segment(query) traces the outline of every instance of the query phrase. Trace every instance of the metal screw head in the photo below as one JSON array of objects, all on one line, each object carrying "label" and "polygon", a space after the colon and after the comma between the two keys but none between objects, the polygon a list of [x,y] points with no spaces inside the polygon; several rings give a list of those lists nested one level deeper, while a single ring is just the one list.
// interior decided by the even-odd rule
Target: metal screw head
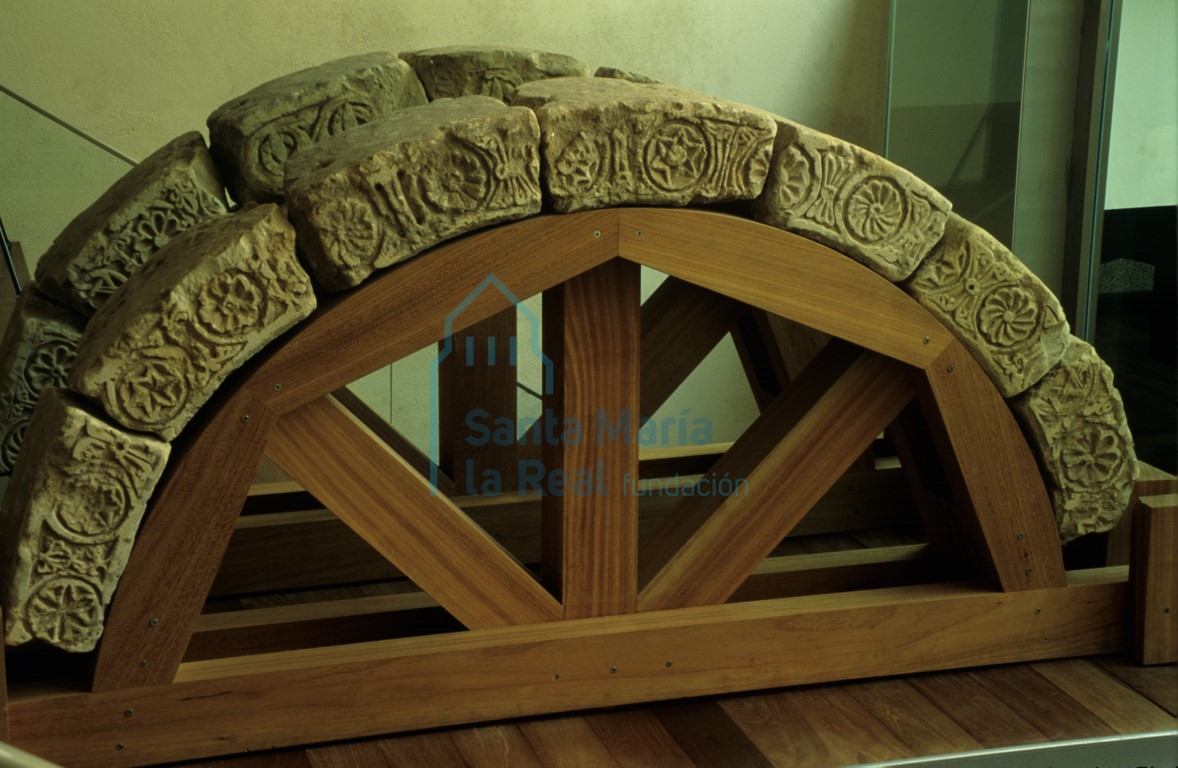
[{"label": "metal screw head", "polygon": [[123,713],[125,717],[129,718],[133,716],[134,712],[135,711],[131,708],[127,708]]},{"label": "metal screw head", "polygon": [[950,373],[955,371],[955,364],[949,364],[947,367],[947,372],[951,372]]},{"label": "metal screw head", "polygon": [[150,627],[156,627],[159,623],[159,619],[157,618],[151,618],[148,623]]},{"label": "metal screw head", "polygon": [[927,336],[923,338],[922,342],[925,346],[926,345],[930,344],[932,338]]},{"label": "metal screw head", "polygon": [[241,416],[241,422],[244,423],[248,423],[250,420],[250,416],[248,414]]},{"label": "metal screw head", "polygon": [[281,383],[277,383],[273,385],[273,390],[277,392],[282,390],[282,388],[283,388]]},{"label": "metal screw head", "polygon": [[555,681],[559,681],[560,679],[560,674],[558,673],[553,676],[553,680]]},{"label": "metal screw head", "polygon": [[638,237],[642,237],[643,235],[643,231],[641,230],[636,230],[636,236]]},{"label": "metal screw head", "polygon": [[1029,576],[1033,573],[1033,568],[1029,568],[1025,569],[1025,574]]},{"label": "metal screw head", "polygon": [[141,669],[147,668],[146,667],[148,663],[146,659],[142,659],[138,662],[138,667]]},{"label": "metal screw head", "polygon": [[116,751],[122,751],[124,748],[124,744],[122,743],[116,743],[115,748]]},{"label": "metal screw head", "polygon": [[1016,533],[1016,538],[1019,540],[1024,540],[1025,538],[1025,533],[1021,532]]},{"label": "metal screw head", "polygon": [[617,671],[617,667],[615,666],[611,666],[610,669],[610,673],[614,675]]},{"label": "metal screw head", "polygon": [[1037,607],[1035,610],[1035,614],[1038,615],[1039,615],[1042,613],[1042,609]]},{"label": "metal screw head", "polygon": [[672,661],[668,659],[665,663],[665,667],[667,668],[671,668],[672,666]]},{"label": "metal screw head", "polygon": [[592,235],[596,238],[600,238],[601,236],[601,231],[599,230],[595,230]]}]

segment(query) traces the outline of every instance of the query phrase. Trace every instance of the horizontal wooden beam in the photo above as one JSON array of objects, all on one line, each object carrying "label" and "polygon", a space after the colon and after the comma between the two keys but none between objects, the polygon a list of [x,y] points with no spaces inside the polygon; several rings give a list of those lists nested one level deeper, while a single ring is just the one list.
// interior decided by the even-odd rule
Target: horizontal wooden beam
[{"label": "horizontal wooden beam", "polygon": [[[389,579],[404,575],[333,514],[317,506],[302,510],[241,516],[210,594],[221,596]],[[806,536],[894,527],[915,521],[915,513],[900,469],[846,472],[789,535]],[[523,496],[455,497],[451,501],[522,563],[540,562],[540,501],[536,493]],[[653,490],[639,498],[639,535],[650,534],[682,498]],[[700,468],[679,477],[680,485],[692,482]],[[697,458],[711,466],[713,454]],[[649,461],[660,462],[657,452]]]},{"label": "horizontal wooden beam", "polygon": [[1003,594],[959,584],[930,585],[726,605],[341,646],[184,664],[174,684],[91,694],[14,696],[10,703],[11,739],[18,747],[69,766],[131,766],[471,722],[698,695],[1117,651],[1125,641],[1126,568],[1073,573],[1070,587]]}]

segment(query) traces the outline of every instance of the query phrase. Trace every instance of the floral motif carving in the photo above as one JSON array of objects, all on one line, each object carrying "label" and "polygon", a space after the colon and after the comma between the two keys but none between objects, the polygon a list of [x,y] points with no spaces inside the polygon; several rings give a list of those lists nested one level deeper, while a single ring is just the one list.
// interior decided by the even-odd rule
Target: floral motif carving
[{"label": "floral motif carving", "polygon": [[280,186],[286,162],[294,152],[312,145],[324,139],[368,122],[373,118],[375,110],[369,102],[353,94],[326,100],[318,104],[310,105],[270,122],[250,138],[260,167]]},{"label": "floral motif carving", "polygon": [[144,264],[148,258],[182,232],[200,220],[226,212],[225,207],[217,197],[199,186],[189,177],[184,177],[131,218],[123,221],[113,218],[104,231],[104,236],[88,259],[76,261],[69,266],[68,274],[77,298],[91,308],[96,308]]},{"label": "floral motif carving", "polygon": [[76,578],[56,578],[48,581],[41,585],[28,601],[25,620],[32,635],[54,645],[68,647],[85,642],[101,628],[103,616],[103,603],[96,591],[89,583]]},{"label": "floral motif carving", "polygon": [[607,162],[603,157],[606,152],[604,144],[592,132],[581,130],[573,138],[561,151],[552,164],[558,178],[553,182],[561,188],[574,192],[588,190],[594,186]]},{"label": "floral motif carving", "polygon": [[308,314],[315,305],[309,280],[294,257],[293,231],[274,205],[265,205],[203,223],[177,239],[96,315],[79,345],[79,357],[69,380],[76,390],[101,402],[109,414],[126,427],[155,432],[171,440],[225,377],[264,344]]},{"label": "floral motif carving", "polygon": [[5,499],[3,513],[10,534],[2,544],[9,567],[5,610],[7,642],[14,645],[35,638],[68,650],[89,650],[101,632],[104,609],[122,572],[142,514],[167,461],[169,445],[146,435],[123,432],[97,418],[79,399],[59,388],[44,392],[30,425],[30,441],[13,478],[12,489]]},{"label": "floral motif carving", "polygon": [[870,243],[878,242],[894,235],[898,230],[903,222],[905,215],[903,192],[895,182],[885,178],[875,177],[863,181],[848,195],[845,216],[848,231],[859,241]]},{"label": "floral motif carving", "polygon": [[1073,337],[1060,363],[1035,386],[1010,403],[1023,424],[1046,475],[1062,539],[1066,541],[1088,533],[1107,530],[1114,526],[1126,508],[1139,471],[1120,396],[1114,385],[1112,372],[1089,345]]},{"label": "floral motif carving", "polygon": [[479,227],[536,213],[540,208],[539,161],[539,129],[530,110],[507,108],[503,103],[483,96],[465,96],[403,111],[403,119],[360,128],[296,156],[287,168],[288,200],[309,263],[320,284],[334,291],[354,286],[378,269],[413,255],[445,239]]},{"label": "floral motif carving", "polygon": [[486,197],[490,186],[490,176],[479,153],[462,147],[453,147],[447,162],[421,181],[424,198],[442,213],[459,213],[472,210],[480,206]]},{"label": "floral motif carving", "polygon": [[689,121],[678,120],[665,123],[658,128],[647,142],[645,150],[644,166],[652,184],[665,191],[679,191],[695,183],[704,172],[708,156],[708,143],[701,129]]},{"label": "floral motif carving", "polygon": [[951,206],[948,200],[912,174],[861,148],[778,117],[778,141],[763,193],[753,207],[754,216],[763,222],[810,237],[848,255],[892,281],[906,280],[940,238]]},{"label": "floral motif carving", "polygon": [[1059,303],[1043,284],[1006,249],[982,230],[954,215],[947,224],[943,240],[903,287],[950,328],[973,353],[1004,396],[1011,397],[1025,390],[1037,381],[1059,360],[1067,343],[1069,330]]},{"label": "floral motif carving", "polygon": [[0,474],[6,474],[12,470],[22,443],[26,425],[41,392],[46,388],[63,386],[76,354],[76,346],[82,331],[81,319],[44,299],[34,288],[25,292],[18,303],[0,346],[0,466]]}]

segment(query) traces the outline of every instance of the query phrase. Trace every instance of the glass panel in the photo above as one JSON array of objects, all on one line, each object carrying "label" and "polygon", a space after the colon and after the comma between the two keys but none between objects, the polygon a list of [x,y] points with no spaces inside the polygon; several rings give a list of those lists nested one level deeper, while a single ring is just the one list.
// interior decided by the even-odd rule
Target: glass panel
[{"label": "glass panel", "polygon": [[1170,472],[1178,472],[1176,389],[1178,378],[1178,276],[1178,60],[1174,30],[1178,28],[1178,10],[1172,0],[1139,0],[1121,4],[1105,192],[1098,272],[1092,275],[1095,321],[1091,341],[1113,369],[1140,459]]},{"label": "glass panel", "polygon": [[978,0],[968,3],[949,3],[942,0],[894,0],[892,7],[890,73],[885,152],[888,158],[930,183],[951,200],[957,213],[987,229],[1009,247],[1013,238],[1014,195],[1028,0]]},{"label": "glass panel", "polygon": [[90,205],[115,181],[130,169],[131,163],[99,147],[4,91],[0,91],[0,152],[0,215],[9,239],[20,242],[30,273],[34,270],[35,263],[65,226],[80,212]]}]

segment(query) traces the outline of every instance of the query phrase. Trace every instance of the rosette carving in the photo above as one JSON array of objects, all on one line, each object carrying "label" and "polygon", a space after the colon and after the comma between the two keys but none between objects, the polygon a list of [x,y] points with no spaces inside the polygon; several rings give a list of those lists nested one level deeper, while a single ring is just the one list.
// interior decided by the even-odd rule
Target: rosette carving
[{"label": "rosette carving", "polygon": [[522,85],[511,102],[534,109],[545,137],[545,177],[556,211],[567,212],[614,205],[637,204],[681,205],[747,199],[759,195],[768,172],[775,126],[767,114],[684,89],[658,84],[599,77],[537,81]]},{"label": "rosette carving", "polygon": [[951,203],[914,175],[859,147],[777,117],[777,139],[764,190],[753,206],[753,216],[761,221],[812,238],[854,258],[890,280],[899,281],[908,277],[941,236]]},{"label": "rosette carving", "polygon": [[170,240],[194,224],[227,211],[223,188],[201,134],[189,133],[175,139],[139,164],[65,228],[37,266],[37,282],[51,298],[88,316],[93,314],[109,296]]},{"label": "rosette carving", "polygon": [[944,237],[903,288],[951,330],[972,353],[1004,396],[1011,397],[1033,385],[1059,360],[1069,342],[1069,327],[1058,300],[1013,254],[983,230],[953,214],[946,225]]},{"label": "rosette carving", "polygon": [[1127,425],[1122,401],[1114,385],[1112,371],[1098,356],[1093,347],[1072,336],[1059,364],[1023,395],[1011,401],[1012,408],[1022,422],[1044,469],[1062,540],[1067,541],[1088,533],[1110,530],[1128,506],[1134,482],[1139,474],[1132,438]]},{"label": "rosette carving", "polygon": [[30,424],[30,435],[2,508],[4,554],[10,569],[4,574],[6,643],[19,644],[35,638],[69,651],[90,651],[101,634],[105,609],[126,564],[141,517],[166,462],[170,446],[146,435],[126,433],[106,423],[78,398],[59,388],[44,391]]},{"label": "rosette carving", "polygon": [[95,316],[79,344],[79,355],[70,378],[71,386],[101,403],[111,417],[128,428],[149,431],[172,440],[229,373],[268,343],[310,313],[316,304],[309,279],[294,257],[294,232],[275,206],[267,204],[205,222],[172,241]]},{"label": "rosette carving", "polygon": [[506,108],[501,102],[478,95],[403,110],[395,121],[361,127],[324,142],[296,156],[287,167],[288,200],[309,264],[319,283],[334,291],[357,285],[373,272],[413,255],[447,238],[485,226],[538,213],[540,207],[539,166],[539,131],[534,116],[527,110]]},{"label": "rosette carving", "polygon": [[69,369],[73,363],[84,323],[81,317],[52,303],[43,297],[35,287],[30,287],[23,293],[14,310],[0,345],[0,474],[9,474],[15,464],[28,422],[41,392],[47,388],[64,386]]}]

